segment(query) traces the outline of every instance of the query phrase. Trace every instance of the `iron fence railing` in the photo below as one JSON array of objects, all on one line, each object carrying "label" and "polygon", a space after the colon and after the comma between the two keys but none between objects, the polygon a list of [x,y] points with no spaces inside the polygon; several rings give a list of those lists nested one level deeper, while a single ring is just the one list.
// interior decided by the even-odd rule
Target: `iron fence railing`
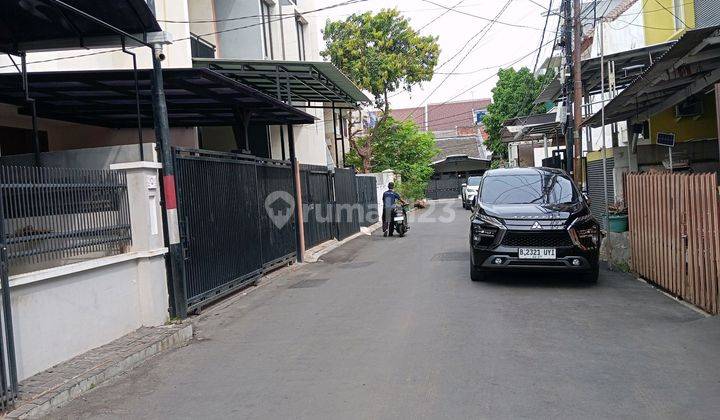
[{"label": "iron fence railing", "polygon": [[125,173],[108,170],[92,170],[69,168],[13,167],[0,167],[0,196],[2,204],[0,216],[4,222],[11,275],[125,252],[131,243],[131,231],[126,178]]}]

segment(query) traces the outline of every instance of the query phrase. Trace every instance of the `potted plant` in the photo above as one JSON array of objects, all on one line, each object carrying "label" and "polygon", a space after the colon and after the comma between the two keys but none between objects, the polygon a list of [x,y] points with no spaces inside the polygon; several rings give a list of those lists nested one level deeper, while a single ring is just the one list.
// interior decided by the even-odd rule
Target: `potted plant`
[{"label": "potted plant", "polygon": [[608,206],[608,231],[613,232],[619,233],[624,232],[628,230],[628,208],[623,200],[619,200],[614,203]]}]

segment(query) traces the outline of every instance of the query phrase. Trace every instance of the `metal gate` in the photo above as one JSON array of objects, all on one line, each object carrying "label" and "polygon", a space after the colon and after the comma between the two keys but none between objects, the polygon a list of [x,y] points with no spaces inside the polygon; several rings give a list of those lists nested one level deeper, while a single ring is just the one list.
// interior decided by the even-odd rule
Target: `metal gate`
[{"label": "metal gate", "polygon": [[335,230],[333,214],[334,203],[333,180],[332,173],[326,166],[308,165],[301,165],[301,176],[302,198],[305,211],[303,216],[305,241],[306,248],[310,248],[334,238]]},{"label": "metal gate", "polygon": [[368,227],[378,222],[379,218],[378,210],[376,178],[373,176],[356,176],[358,192],[358,201],[362,208],[360,223],[361,227]]},{"label": "metal gate", "polygon": [[358,198],[356,177],[354,168],[336,168],[334,177],[336,209],[335,213],[337,229],[337,239],[340,241],[360,231],[360,212],[358,204]]},{"label": "metal gate", "polygon": [[293,210],[292,170],[289,163],[259,159],[233,154],[192,149],[176,148],[174,152],[180,228],[183,257],[183,275],[188,311],[256,281],[263,271],[288,262],[295,257],[295,220]]},{"label": "metal gate", "polygon": [[428,199],[441,199],[456,198],[461,194],[462,182],[466,182],[455,173],[444,173],[434,177],[430,180],[426,191]]},{"label": "metal gate", "polygon": [[[587,185],[588,195],[590,199],[590,206],[591,212],[605,230],[605,211],[606,207],[604,191],[603,176],[603,165],[602,160],[596,160],[587,162]],[[614,158],[607,158],[606,161],[608,200],[612,201],[614,196],[614,184],[613,180]]]}]

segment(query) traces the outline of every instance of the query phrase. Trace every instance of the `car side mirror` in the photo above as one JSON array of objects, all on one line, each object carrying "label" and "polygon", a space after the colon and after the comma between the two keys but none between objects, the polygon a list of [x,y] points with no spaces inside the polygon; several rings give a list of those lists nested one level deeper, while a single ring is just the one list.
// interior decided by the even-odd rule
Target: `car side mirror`
[{"label": "car side mirror", "polygon": [[590,203],[591,205],[591,200],[588,194],[584,192],[582,194],[585,200],[589,207]]},{"label": "car side mirror", "polygon": [[466,183],[462,183],[462,187],[466,187],[468,185]]},{"label": "car side mirror", "polygon": [[477,203],[478,197],[476,194],[473,198],[472,203],[472,207],[474,211],[475,207],[477,207]]}]

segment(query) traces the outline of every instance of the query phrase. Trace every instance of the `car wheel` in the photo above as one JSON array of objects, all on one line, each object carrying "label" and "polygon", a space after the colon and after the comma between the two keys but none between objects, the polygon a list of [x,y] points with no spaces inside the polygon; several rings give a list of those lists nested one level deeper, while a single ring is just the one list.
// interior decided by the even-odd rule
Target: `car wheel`
[{"label": "car wheel", "polygon": [[475,282],[480,282],[485,281],[487,277],[487,273],[481,270],[471,263],[470,272],[470,276],[472,281]]}]

